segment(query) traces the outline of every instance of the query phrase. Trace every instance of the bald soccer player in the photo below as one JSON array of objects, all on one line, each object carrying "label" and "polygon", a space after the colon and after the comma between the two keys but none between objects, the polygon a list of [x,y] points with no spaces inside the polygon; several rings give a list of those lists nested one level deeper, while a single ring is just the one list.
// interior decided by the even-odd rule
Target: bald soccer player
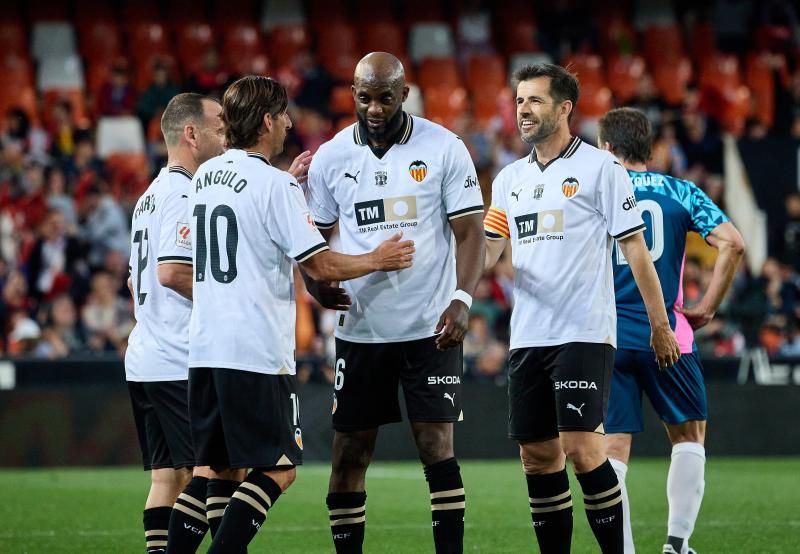
[{"label": "bald soccer player", "polygon": [[380,425],[401,421],[397,387],[401,385],[412,430],[430,492],[433,531],[436,553],[460,553],[463,549],[465,493],[453,446],[453,422],[461,420],[462,341],[466,331],[471,297],[482,271],[484,248],[482,237],[483,204],[475,169],[466,147],[456,135],[433,122],[407,114],[401,107],[408,94],[402,62],[388,53],[370,53],[357,64],[352,89],[358,121],[319,148],[309,170],[309,205],[318,228],[327,240],[338,222],[342,252],[352,255],[366,252],[399,230],[418,247],[414,266],[401,272],[386,272],[344,282],[341,289],[330,283],[311,283],[312,291],[325,306],[339,310],[336,322],[336,369],[333,396],[333,425],[335,430],[331,476],[327,501],[336,553],[361,553],[365,527],[365,478]]}]

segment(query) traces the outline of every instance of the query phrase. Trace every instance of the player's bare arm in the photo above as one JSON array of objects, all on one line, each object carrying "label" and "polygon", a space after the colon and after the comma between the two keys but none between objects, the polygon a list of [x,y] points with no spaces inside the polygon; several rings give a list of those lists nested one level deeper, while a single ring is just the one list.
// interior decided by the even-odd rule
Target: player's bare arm
[{"label": "player's bare arm", "polygon": [[[473,214],[453,219],[450,223],[456,242],[456,268],[457,290],[464,291],[472,295],[481,276],[485,259],[483,234],[483,214]],[[469,308],[462,300],[453,299],[449,305],[441,315],[436,328],[437,337],[436,344],[437,349],[442,350],[456,346],[462,342],[467,331]]]},{"label": "player's bare arm", "polygon": [[392,271],[405,269],[412,266],[413,260],[413,254],[415,250],[413,241],[401,241],[402,233],[398,232],[382,243],[375,249],[369,253],[358,255],[347,255],[327,250],[322,251],[300,264],[312,279],[320,281],[338,281],[352,279],[363,276],[376,271]]},{"label": "player's bare arm", "polygon": [[495,266],[500,259],[507,243],[507,239],[502,238],[496,239],[485,238],[485,257],[484,270],[487,271]]},{"label": "player's bare arm", "polygon": [[[317,301],[323,308],[341,311],[347,311],[353,302],[345,290],[339,286],[338,282],[330,281],[316,281],[308,275],[301,265],[299,268],[307,290]],[[318,229],[326,242],[330,242],[330,239],[333,233],[333,228],[328,229]]]},{"label": "player's bare arm", "polygon": [[651,343],[660,368],[670,367],[680,359],[680,349],[675,335],[670,326],[664,303],[662,289],[653,263],[642,233],[637,233],[618,242],[623,254],[628,261],[633,275],[646,307],[651,326]]},{"label": "player's bare arm", "polygon": [[311,152],[307,150],[298,155],[293,161],[288,171],[299,183],[304,184],[308,178],[308,170],[312,160],[312,156]]},{"label": "player's bare arm", "polygon": [[192,300],[193,267],[189,264],[164,263],[158,265],[157,272],[158,279],[160,284],[174,291],[189,300]]},{"label": "player's bare arm", "polygon": [[706,241],[719,252],[714,267],[712,277],[707,290],[700,302],[693,306],[684,308],[676,307],[676,310],[684,314],[693,329],[698,329],[708,324],[713,318],[720,304],[730,288],[740,262],[745,253],[745,246],[742,236],[733,224],[728,221],[719,225],[706,237]]}]

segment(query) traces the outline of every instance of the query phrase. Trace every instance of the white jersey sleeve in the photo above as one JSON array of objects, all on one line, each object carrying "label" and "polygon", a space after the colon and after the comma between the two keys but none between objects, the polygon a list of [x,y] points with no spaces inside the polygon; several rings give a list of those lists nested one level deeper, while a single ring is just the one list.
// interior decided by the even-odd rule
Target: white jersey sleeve
[{"label": "white jersey sleeve", "polygon": [[597,208],[604,219],[609,235],[618,240],[626,238],[644,230],[645,226],[639,209],[636,204],[632,183],[628,172],[620,162],[609,156],[602,166],[597,192],[598,201]]},{"label": "white jersey sleeve", "polygon": [[158,256],[157,263],[178,263],[192,265],[192,249],[188,213],[188,185],[186,191],[176,192],[170,195],[165,199],[165,203],[161,210]]},{"label": "white jersey sleeve", "polygon": [[[327,229],[334,227],[339,218],[339,206],[328,188],[324,173],[316,166],[313,159],[308,174],[308,204],[314,220],[318,228]],[[317,162],[318,167],[321,162]]]},{"label": "white jersey sleeve", "polygon": [[327,250],[328,246],[316,227],[305,199],[303,191],[290,174],[286,173],[286,184],[277,184],[271,194],[266,218],[269,235],[285,254],[299,262],[303,262],[319,252]]},{"label": "white jersey sleeve", "polygon": [[461,139],[454,138],[445,156],[446,170],[442,183],[442,196],[445,209],[448,219],[453,219],[472,214],[483,214],[483,201],[477,177],[477,173],[468,150]]}]

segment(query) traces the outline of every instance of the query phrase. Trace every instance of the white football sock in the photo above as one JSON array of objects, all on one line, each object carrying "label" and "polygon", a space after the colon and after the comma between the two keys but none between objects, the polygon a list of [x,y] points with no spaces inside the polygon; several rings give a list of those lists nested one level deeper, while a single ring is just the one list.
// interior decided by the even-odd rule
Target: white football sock
[{"label": "white football sock", "polygon": [[699,443],[683,442],[673,446],[671,460],[667,482],[667,493],[669,508],[668,535],[685,539],[683,545],[682,552],[685,553],[688,549],[689,538],[693,531],[704,493],[704,482],[705,448]]},{"label": "white football sock", "polygon": [[635,550],[632,533],[630,514],[630,505],[625,481],[628,468],[628,466],[620,460],[608,458],[617,476],[619,482],[622,501],[623,515],[624,554],[634,554]]}]

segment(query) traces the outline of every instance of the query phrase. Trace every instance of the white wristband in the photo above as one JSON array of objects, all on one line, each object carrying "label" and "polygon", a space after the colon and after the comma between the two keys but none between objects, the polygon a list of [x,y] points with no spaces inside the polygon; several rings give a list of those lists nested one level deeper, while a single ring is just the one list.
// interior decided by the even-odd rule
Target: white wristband
[{"label": "white wristband", "polygon": [[459,289],[452,294],[451,300],[458,300],[462,302],[466,305],[469,310],[472,304],[472,296],[463,290]]}]

